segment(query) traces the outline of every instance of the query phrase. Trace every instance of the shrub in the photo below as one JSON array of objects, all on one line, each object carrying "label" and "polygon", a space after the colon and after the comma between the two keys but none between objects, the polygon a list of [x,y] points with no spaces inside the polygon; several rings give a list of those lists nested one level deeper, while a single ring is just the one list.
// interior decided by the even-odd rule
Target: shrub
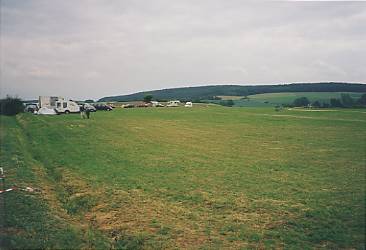
[{"label": "shrub", "polygon": [[330,106],[330,104],[325,102],[322,103],[322,108],[329,108]]},{"label": "shrub", "polygon": [[304,107],[309,105],[310,103],[310,102],[307,97],[302,97],[295,99],[293,103],[294,106],[297,107]]},{"label": "shrub", "polygon": [[331,98],[330,101],[330,106],[333,107],[343,107],[342,103],[339,99],[335,98]]},{"label": "shrub", "polygon": [[318,101],[316,101],[312,103],[312,106],[317,108],[321,107],[321,103]]},{"label": "shrub", "polygon": [[24,107],[22,102],[20,98],[16,97],[12,98],[14,97],[7,96],[5,99],[1,99],[0,102],[0,114],[10,116],[15,115],[24,111]]},{"label": "shrub", "polygon": [[341,100],[344,107],[350,107],[354,106],[354,101],[352,97],[349,94],[343,93],[341,95]]},{"label": "shrub", "polygon": [[223,106],[232,107],[234,105],[234,101],[232,100],[228,100],[224,101],[225,100],[219,102],[219,104]]},{"label": "shrub", "polygon": [[366,93],[364,94],[357,100],[357,104],[359,105],[366,106]]}]

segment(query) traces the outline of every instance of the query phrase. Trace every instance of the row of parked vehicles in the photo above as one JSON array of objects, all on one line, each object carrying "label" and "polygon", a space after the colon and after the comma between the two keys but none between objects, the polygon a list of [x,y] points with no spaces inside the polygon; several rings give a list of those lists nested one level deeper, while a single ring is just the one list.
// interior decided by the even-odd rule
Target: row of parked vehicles
[{"label": "row of parked vehicles", "polygon": [[103,110],[110,111],[114,108],[105,104],[97,103],[99,104],[80,103],[70,100],[66,100],[62,97],[40,96],[38,102],[39,103],[29,103],[25,104],[25,111],[34,113],[39,114],[60,114],[79,113],[82,106],[84,107],[84,110],[89,110],[90,112],[94,112],[98,110]]},{"label": "row of parked vehicles", "polygon": [[184,107],[193,107],[193,106],[192,102],[187,102],[184,104],[183,104],[178,100],[173,100],[175,101],[170,101],[165,105],[156,101],[152,101],[149,103],[130,104],[125,104],[120,107],[125,108],[143,107],[178,107],[184,105]]},{"label": "row of parked vehicles", "polygon": [[[62,97],[40,96],[38,102],[39,103],[29,103],[25,104],[25,111],[37,114],[60,114],[79,113],[82,108],[91,112],[95,112],[98,110],[102,110],[109,111],[113,110],[113,106],[102,103],[83,103],[77,102],[70,100],[66,100]],[[192,107],[193,106],[192,102],[181,103],[179,100],[174,100],[166,103],[165,105],[156,101],[151,101],[150,103],[128,104],[122,105],[123,108],[146,107],[180,107],[178,106]]]}]

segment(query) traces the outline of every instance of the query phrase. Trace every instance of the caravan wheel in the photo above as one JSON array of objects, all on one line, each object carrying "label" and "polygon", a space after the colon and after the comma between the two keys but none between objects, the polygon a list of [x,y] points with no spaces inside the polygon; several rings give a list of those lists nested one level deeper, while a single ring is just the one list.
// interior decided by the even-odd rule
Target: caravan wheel
[{"label": "caravan wheel", "polygon": [[71,111],[67,110],[66,109],[65,114],[69,114],[70,112]]}]

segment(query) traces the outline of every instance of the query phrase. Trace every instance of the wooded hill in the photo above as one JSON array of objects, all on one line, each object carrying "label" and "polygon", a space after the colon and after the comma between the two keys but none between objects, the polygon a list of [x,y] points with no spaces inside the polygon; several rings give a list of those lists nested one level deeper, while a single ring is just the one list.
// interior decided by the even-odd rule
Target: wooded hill
[{"label": "wooded hill", "polygon": [[154,100],[166,100],[177,99],[183,101],[187,100],[194,101],[207,100],[214,99],[218,96],[243,96],[266,93],[298,92],[366,92],[366,84],[354,83],[345,83],[327,82],[325,83],[298,83],[275,85],[255,85],[251,86],[231,85],[221,85],[207,86],[191,87],[175,88],[140,92],[128,95],[124,95],[105,97],[100,99],[99,102],[124,101],[135,101],[142,100],[147,95],[152,95]]}]

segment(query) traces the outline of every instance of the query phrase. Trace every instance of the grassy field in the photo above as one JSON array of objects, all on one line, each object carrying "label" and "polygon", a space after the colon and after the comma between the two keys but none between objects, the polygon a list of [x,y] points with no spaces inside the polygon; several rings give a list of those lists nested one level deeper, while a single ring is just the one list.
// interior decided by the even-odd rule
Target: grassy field
[{"label": "grassy field", "polygon": [[[322,103],[329,103],[330,98],[340,98],[342,92],[294,92],[292,93],[268,93],[264,94],[250,95],[247,99],[243,99],[243,97],[237,96],[221,96],[222,100],[227,100],[232,99],[237,107],[269,107],[277,105],[288,104],[292,104],[295,99],[302,97],[307,97],[311,102],[318,101]],[[363,93],[347,93],[356,101]]]},{"label": "grassy field", "polygon": [[1,117],[1,165],[7,172],[7,186],[30,186],[40,191],[31,193],[17,191],[6,193],[6,227],[2,230],[3,244],[8,248],[152,249],[167,248],[208,249],[228,248],[235,249],[281,248],[290,249],[365,249],[365,181],[366,111],[349,109],[325,111],[285,110],[276,113],[272,108],[229,108],[212,106],[195,108],[125,109],[93,113],[90,120],[82,120],[79,115],[41,116],[22,114],[15,117]]}]

